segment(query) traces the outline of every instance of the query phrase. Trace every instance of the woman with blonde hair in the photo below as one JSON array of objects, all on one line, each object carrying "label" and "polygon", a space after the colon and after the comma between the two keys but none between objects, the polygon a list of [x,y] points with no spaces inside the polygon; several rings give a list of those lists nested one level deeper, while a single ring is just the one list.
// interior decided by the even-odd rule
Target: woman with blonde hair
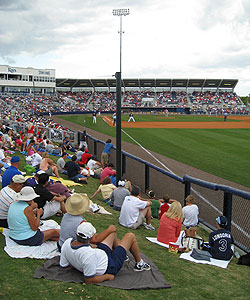
[{"label": "woman with blonde hair", "polygon": [[157,239],[160,242],[167,244],[169,244],[169,242],[176,242],[180,234],[182,222],[183,220],[183,213],[181,204],[177,201],[176,201],[171,204],[171,206],[167,212],[163,214],[160,220],[160,225],[158,230]]}]

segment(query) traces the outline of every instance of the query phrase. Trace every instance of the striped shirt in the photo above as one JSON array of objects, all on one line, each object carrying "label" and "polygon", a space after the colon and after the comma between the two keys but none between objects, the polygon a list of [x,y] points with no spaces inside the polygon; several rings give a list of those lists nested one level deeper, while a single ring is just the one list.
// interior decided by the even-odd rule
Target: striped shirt
[{"label": "striped shirt", "polygon": [[6,186],[0,190],[0,219],[7,219],[8,214],[8,210],[11,203],[14,202],[17,194],[15,191],[8,186]]}]

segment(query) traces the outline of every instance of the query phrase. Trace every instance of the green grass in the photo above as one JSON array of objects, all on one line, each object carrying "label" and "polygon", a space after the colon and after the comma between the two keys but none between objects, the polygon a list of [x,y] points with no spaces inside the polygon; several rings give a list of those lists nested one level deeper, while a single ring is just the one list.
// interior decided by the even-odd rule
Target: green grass
[{"label": "green grass", "polygon": [[[171,289],[129,291],[93,285],[85,285],[73,283],[67,283],[44,279],[36,279],[32,278],[35,269],[43,264],[45,260],[25,259],[12,259],[3,251],[4,243],[4,237],[0,233],[0,263],[1,267],[0,286],[0,299],[6,300],[39,299],[51,299],[55,300],[60,299],[106,299],[110,300],[123,299],[167,299],[176,300],[182,299],[186,300],[213,299],[226,300],[231,299],[244,300],[248,298],[250,293],[249,277],[250,273],[249,267],[245,266],[240,266],[236,264],[237,260],[234,257],[226,270],[217,267],[192,263],[181,259],[179,259],[179,255],[168,253],[167,249],[151,243],[146,240],[146,236],[156,237],[157,232],[147,231],[143,228],[134,231],[137,237],[141,251],[151,258],[161,271],[166,279],[171,285]],[[117,226],[118,237],[122,237],[129,230],[119,225],[118,220],[119,213],[108,207],[104,207],[112,212],[112,216],[106,215],[85,214],[85,218],[94,224],[98,232],[102,231],[112,224]],[[88,185],[78,186],[75,187],[76,192],[84,192],[89,195],[93,193],[99,185],[99,180],[89,178]],[[208,233],[201,228],[199,233],[206,241],[208,238]],[[96,203],[103,205],[100,193],[95,198]],[[159,225],[159,220],[153,219],[152,223],[157,229]],[[59,223],[62,218],[53,217]],[[25,162],[22,157],[21,169]],[[56,161],[57,157],[51,157]]]},{"label": "green grass", "polygon": [[[250,187],[250,182],[249,177],[245,175],[248,174],[250,166],[250,129],[166,129],[124,128],[125,131],[147,149],[154,151],[165,156],[210,173],[234,182]],[[101,118],[97,118],[97,125],[92,125],[92,117],[88,115],[77,115],[75,116],[63,116],[61,118],[107,134],[111,136],[115,137],[115,128],[108,126]],[[185,120],[189,118],[193,120],[200,120],[200,118],[204,118],[208,120],[213,119],[205,116],[176,116],[178,121],[183,118]],[[135,115],[135,118],[141,121],[145,119],[155,121],[155,118],[163,118],[158,116]],[[132,143],[134,142],[122,132],[122,140]],[[121,116],[126,120],[127,116]]]}]

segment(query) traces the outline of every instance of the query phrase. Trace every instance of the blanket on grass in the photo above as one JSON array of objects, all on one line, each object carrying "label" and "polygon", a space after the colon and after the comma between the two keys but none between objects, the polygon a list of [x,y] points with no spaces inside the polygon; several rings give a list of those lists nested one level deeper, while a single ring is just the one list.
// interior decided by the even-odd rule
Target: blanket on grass
[{"label": "blanket on grass", "polygon": [[[105,281],[97,285],[99,285],[122,289],[128,290],[143,289],[152,289],[169,288],[171,287],[165,279],[163,275],[150,258],[141,253],[142,258],[152,266],[150,271],[135,272],[133,269],[135,262],[133,257],[129,252],[129,261],[125,262],[122,268],[119,272],[115,277],[114,281]],[[60,257],[54,257],[44,263],[42,267],[38,267],[35,271],[33,275],[34,278],[43,278],[67,282],[71,282],[80,283],[84,282],[84,278],[82,273],[75,269],[63,268],[60,267],[59,263]]]},{"label": "blanket on grass", "polygon": [[201,260],[197,260],[190,256],[190,254],[193,252],[191,251],[187,253],[182,253],[180,256],[181,259],[183,259],[196,263],[203,264],[207,264],[215,266],[226,269],[228,265],[230,262],[230,260],[219,260],[212,258],[210,258],[210,261]]},{"label": "blanket on grass", "polygon": [[[40,246],[25,246],[19,245],[11,239],[9,237],[9,229],[4,228],[3,233],[5,237],[6,247],[5,245],[4,250],[10,257],[15,258],[26,258],[45,259],[49,259],[59,255],[61,254],[58,252],[57,243],[53,241],[47,241]],[[47,230],[50,229],[58,229],[61,227],[53,220],[46,220],[48,221],[43,221],[43,225],[39,227],[41,231]]]}]

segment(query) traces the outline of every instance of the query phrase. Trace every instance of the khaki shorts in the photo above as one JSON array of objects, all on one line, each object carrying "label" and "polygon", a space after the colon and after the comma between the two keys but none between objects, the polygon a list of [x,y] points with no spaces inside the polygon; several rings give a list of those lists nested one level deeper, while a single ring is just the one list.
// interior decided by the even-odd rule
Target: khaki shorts
[{"label": "khaki shorts", "polygon": [[144,219],[145,217],[142,212],[140,212],[136,223],[135,223],[129,228],[134,229],[136,229],[143,224]]}]

